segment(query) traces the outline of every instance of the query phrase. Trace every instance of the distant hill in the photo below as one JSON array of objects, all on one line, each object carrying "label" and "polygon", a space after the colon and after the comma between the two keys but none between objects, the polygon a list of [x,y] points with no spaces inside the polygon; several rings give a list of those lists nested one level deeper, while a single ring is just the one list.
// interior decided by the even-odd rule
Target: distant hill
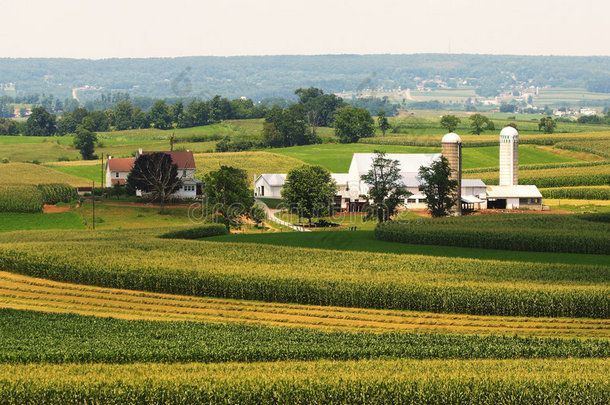
[{"label": "distant hill", "polygon": [[426,80],[440,80],[453,87],[466,82],[483,94],[509,88],[514,84],[542,86],[587,88],[591,91],[607,91],[610,87],[610,57],[524,56],[429,54],[408,55],[346,55],[199,57],[89,60],[80,59],[0,58],[0,83],[14,83],[16,95],[39,94],[52,94],[58,98],[71,97],[75,88],[90,87],[76,91],[78,97],[93,98],[108,92],[129,92],[132,96],[161,97],[206,96],[218,94],[231,98],[244,96],[258,100],[269,97],[293,97],[294,90],[299,87],[316,86],[328,92],[351,91],[366,87],[407,88]]}]

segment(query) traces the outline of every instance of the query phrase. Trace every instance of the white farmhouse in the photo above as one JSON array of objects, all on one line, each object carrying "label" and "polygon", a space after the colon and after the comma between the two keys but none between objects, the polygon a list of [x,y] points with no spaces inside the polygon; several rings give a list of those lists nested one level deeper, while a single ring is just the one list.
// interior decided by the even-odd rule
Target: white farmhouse
[{"label": "white farmhouse", "polygon": [[[178,175],[182,182],[182,187],[172,195],[179,198],[195,198],[200,190],[200,181],[194,178],[196,166],[193,153],[188,151],[163,151],[161,152],[170,155],[173,163],[177,165]],[[135,158],[127,158],[117,159],[109,157],[106,163],[106,187],[110,187],[117,183],[125,186],[127,177],[132,169],[137,159],[141,156],[160,152],[147,151],[139,149]]]}]

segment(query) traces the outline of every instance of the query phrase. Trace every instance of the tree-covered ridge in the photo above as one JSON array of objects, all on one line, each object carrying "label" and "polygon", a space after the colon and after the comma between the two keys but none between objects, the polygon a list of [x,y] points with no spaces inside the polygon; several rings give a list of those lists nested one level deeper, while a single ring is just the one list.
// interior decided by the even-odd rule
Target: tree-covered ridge
[{"label": "tree-covered ridge", "polygon": [[74,88],[90,86],[89,90],[80,92],[83,96],[89,92],[99,95],[92,87],[102,92],[115,91],[129,92],[134,96],[161,97],[196,97],[207,98],[219,93],[231,98],[247,97],[259,100],[269,97],[294,97],[293,89],[312,86],[321,88],[328,92],[363,89],[368,87],[403,88],[413,87],[417,80],[440,79],[455,87],[461,79],[484,92],[500,89],[515,83],[542,86],[586,88],[591,91],[608,92],[610,87],[610,57],[542,56],[439,54],[415,54],[411,55],[323,55],[301,56],[297,55],[214,57],[209,56],[170,58],[136,58],[96,60],[47,58],[0,58],[0,76],[3,82],[14,83],[16,95],[41,94],[53,94],[59,97],[70,97]]}]

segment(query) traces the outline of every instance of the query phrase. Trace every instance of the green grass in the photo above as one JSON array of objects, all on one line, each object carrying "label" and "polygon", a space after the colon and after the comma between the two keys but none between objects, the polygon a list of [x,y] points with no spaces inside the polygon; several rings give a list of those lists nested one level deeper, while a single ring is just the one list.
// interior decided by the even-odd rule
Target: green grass
[{"label": "green grass", "polygon": [[[354,153],[371,153],[378,150],[388,153],[440,153],[440,148],[424,147],[416,147],[396,145],[349,144],[323,144],[319,145],[296,146],[288,148],[272,149],[268,151],[278,154],[289,156],[311,164],[321,165],[333,173],[347,173]],[[465,169],[485,167],[497,167],[499,163],[499,146],[489,146],[491,147],[463,148],[463,165]],[[519,160],[521,164],[561,163],[578,161],[577,159],[527,145],[520,145],[519,150]]]},{"label": "green grass", "polygon": [[[115,201],[111,198],[102,202],[96,202],[95,207],[96,225],[96,229],[115,229],[138,228],[150,228],[185,225],[196,225],[189,219],[188,210],[188,204],[176,206],[168,206],[163,214],[160,213],[160,208],[151,206],[147,207],[142,203],[132,203],[120,201]],[[87,202],[82,205],[79,210],[80,215],[85,219],[90,226],[92,220],[93,210],[92,204]]]},{"label": "green grass", "polygon": [[[95,181],[97,187],[102,179],[102,172],[101,163],[98,165],[74,165],[66,166],[47,166],[54,170],[74,176],[78,177],[92,181]],[[106,175],[105,170],[103,173],[104,182],[105,181]]]},{"label": "green grass", "polygon": [[380,150],[389,153],[440,153],[440,144],[438,148],[416,147],[389,145],[346,144],[321,144],[317,145],[298,146],[286,148],[269,149],[268,151],[297,159],[313,165],[321,165],[331,172],[340,173],[347,173],[351,160],[354,153],[371,153],[376,150]]},{"label": "green grass", "polygon": [[84,227],[82,220],[78,214],[74,212],[65,212],[44,214],[42,213],[12,213],[0,212],[0,232],[5,232],[21,230],[63,229],[83,229]]},{"label": "green grass", "polygon": [[325,231],[305,233],[301,232],[258,234],[233,234],[205,239],[211,241],[261,244],[265,245],[286,246],[343,251],[353,251],[427,256],[453,258],[457,257],[464,258],[518,262],[549,263],[582,264],[601,265],[610,266],[610,257],[602,255],[593,255],[539,252],[523,252],[502,250],[467,248],[447,246],[406,244],[382,241],[374,239],[372,230],[349,231],[345,230],[330,230]]}]

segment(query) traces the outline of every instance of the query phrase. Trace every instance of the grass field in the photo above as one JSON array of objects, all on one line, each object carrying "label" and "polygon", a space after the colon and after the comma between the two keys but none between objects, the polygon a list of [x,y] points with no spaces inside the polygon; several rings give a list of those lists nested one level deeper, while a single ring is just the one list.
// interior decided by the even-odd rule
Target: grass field
[{"label": "grass field", "polygon": [[[348,144],[323,144],[319,145],[297,146],[288,148],[274,149],[268,150],[274,153],[288,156],[312,164],[320,165],[332,172],[339,173],[344,173],[348,171],[351,160],[354,153],[371,153],[378,150],[388,153],[440,153],[440,148],[415,147],[394,145]],[[463,148],[463,165],[464,169],[486,167],[497,167],[499,163],[499,146],[489,146],[491,147]],[[528,145],[520,145],[519,150],[519,160],[521,164],[559,163],[568,162],[575,162],[579,160],[547,150]]]},{"label": "grass field", "polygon": [[453,257],[514,262],[551,263],[602,265],[606,266],[610,265],[610,257],[601,255],[567,254],[562,253],[530,252],[468,248],[448,246],[422,245],[396,243],[381,241],[374,239],[372,230],[349,231],[345,230],[331,230],[318,232],[304,233],[244,234],[234,234],[209,238],[208,240],[212,241],[242,243],[252,243],[265,245],[286,246],[333,250],[383,253],[453,258]]},{"label": "grass field", "polygon": [[42,213],[30,213],[0,212],[0,232],[6,232],[18,230],[62,229],[83,229],[84,227],[82,220],[79,215],[73,212],[65,212],[44,214]]},{"label": "grass field", "polygon": [[73,186],[85,186],[90,185],[86,179],[65,173],[59,172],[50,168],[39,165],[24,163],[9,163],[7,164],[0,164],[0,184],[32,184],[63,183],[69,184]]},{"label": "grass field", "polygon": [[292,157],[275,153],[263,152],[230,152],[226,153],[213,153],[199,154],[195,155],[195,160],[197,167],[196,176],[201,176],[210,171],[217,170],[223,165],[233,166],[247,171],[249,179],[254,180],[254,176],[266,173],[285,173],[291,169],[304,164],[304,162]]},{"label": "grass field", "polygon": [[[96,229],[118,229],[141,228],[152,228],[185,225],[193,225],[194,223],[189,219],[188,210],[189,205],[187,204],[176,206],[167,206],[164,213],[160,214],[160,209],[156,206],[139,203],[132,203],[121,201],[114,201],[111,197],[109,199],[95,204]],[[84,218],[90,228],[91,226],[93,212],[92,211],[92,203],[86,202],[78,209],[79,214]]]}]

